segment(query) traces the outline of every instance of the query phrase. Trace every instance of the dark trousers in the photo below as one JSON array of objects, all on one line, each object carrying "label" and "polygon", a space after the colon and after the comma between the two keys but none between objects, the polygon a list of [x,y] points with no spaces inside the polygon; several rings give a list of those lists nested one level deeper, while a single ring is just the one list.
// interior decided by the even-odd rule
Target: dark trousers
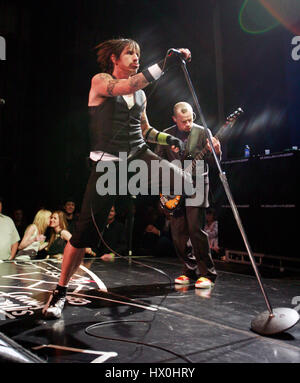
[{"label": "dark trousers", "polygon": [[[102,174],[96,171],[96,162],[92,167],[91,172],[84,196],[80,215],[74,232],[71,238],[70,243],[76,248],[93,247],[97,247],[101,238],[98,232],[102,233],[103,230],[107,221],[107,218],[111,208],[115,203],[117,196],[108,194],[102,196],[97,193],[96,186],[97,181]],[[149,189],[152,184],[157,184],[161,188],[163,174],[161,171],[152,178],[151,169],[151,161],[156,160],[161,161],[161,158],[147,148],[139,154],[135,159],[143,160],[147,164],[148,170]],[[170,174],[170,183],[171,193],[174,186],[175,173],[174,169],[167,160],[163,160],[165,166],[169,168]],[[118,168],[116,174],[116,190],[119,190]],[[182,184],[185,182],[182,176]],[[175,174],[178,178],[178,173]]]},{"label": "dark trousers", "polygon": [[[192,277],[205,276],[211,278],[215,277],[217,273],[216,272],[209,247],[208,236],[204,231],[205,221],[205,208],[190,206],[188,207],[183,207],[181,211],[177,212],[171,218],[170,224],[172,236],[176,252],[183,265],[183,274]],[[188,239],[191,239],[192,249],[192,255],[187,246]]]}]

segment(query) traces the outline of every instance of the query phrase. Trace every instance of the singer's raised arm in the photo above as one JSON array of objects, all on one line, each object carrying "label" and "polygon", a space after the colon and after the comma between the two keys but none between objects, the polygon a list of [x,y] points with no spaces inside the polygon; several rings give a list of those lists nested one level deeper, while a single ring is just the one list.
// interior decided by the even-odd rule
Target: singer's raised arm
[{"label": "singer's raised arm", "polygon": [[137,90],[145,88],[149,83],[143,74],[144,73],[139,73],[127,79],[114,79],[110,74],[104,73],[99,73],[92,78],[91,91],[99,96],[106,97],[112,97],[131,94],[137,91]]}]

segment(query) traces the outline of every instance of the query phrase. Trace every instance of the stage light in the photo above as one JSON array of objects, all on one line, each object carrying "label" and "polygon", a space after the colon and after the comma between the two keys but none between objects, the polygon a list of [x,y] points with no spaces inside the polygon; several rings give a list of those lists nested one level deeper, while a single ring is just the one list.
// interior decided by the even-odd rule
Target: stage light
[{"label": "stage light", "polygon": [[[269,31],[281,24],[282,25],[296,35],[300,33],[300,5],[298,0],[289,0],[284,2],[277,0],[252,0],[245,0],[240,9],[238,18],[241,29],[245,32],[251,34],[261,34]],[[246,25],[246,17],[248,17],[252,25]]]}]

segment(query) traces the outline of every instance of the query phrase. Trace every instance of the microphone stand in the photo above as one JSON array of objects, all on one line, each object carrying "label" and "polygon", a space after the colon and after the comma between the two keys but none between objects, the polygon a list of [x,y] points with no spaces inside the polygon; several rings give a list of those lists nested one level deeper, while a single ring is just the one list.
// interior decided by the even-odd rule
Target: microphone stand
[{"label": "microphone stand", "polygon": [[218,158],[216,154],[208,128],[194,89],[193,85],[186,67],[186,62],[181,56],[181,66],[185,76],[186,81],[191,92],[198,112],[212,151],[213,156],[219,172],[219,176],[224,188],[232,210],[237,224],[243,239],[246,248],[257,279],[268,309],[269,310],[260,314],[252,320],[251,325],[252,330],[262,335],[270,335],[280,333],[294,326],[299,321],[300,317],[296,310],[288,308],[277,308],[273,309],[269,300],[256,265],[248,239],[240,218],[240,216],[233,198],[225,172],[223,172]]}]

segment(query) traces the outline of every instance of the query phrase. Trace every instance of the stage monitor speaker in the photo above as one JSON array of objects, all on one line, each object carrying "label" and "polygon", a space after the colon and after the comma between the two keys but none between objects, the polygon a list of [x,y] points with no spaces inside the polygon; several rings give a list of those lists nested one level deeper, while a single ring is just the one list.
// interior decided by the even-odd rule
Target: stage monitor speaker
[{"label": "stage monitor speaker", "polygon": [[[297,256],[297,250],[295,241],[296,235],[297,209],[299,196],[299,187],[297,173],[299,162],[299,151],[291,151],[267,156],[259,156],[246,160],[226,161],[223,165],[244,227],[253,251],[266,254],[290,257]],[[219,222],[219,237],[220,245],[228,249],[244,251],[245,247],[228,202],[223,196],[218,218]]]},{"label": "stage monitor speaker", "polygon": [[298,180],[299,166],[299,155],[298,151],[293,151],[289,152],[279,153],[272,155],[259,156],[257,159],[258,197],[257,203],[259,206],[264,205],[277,205],[281,206],[286,205],[295,205],[297,200],[299,197],[299,184]]},{"label": "stage monitor speaker", "polygon": [[[238,160],[226,161],[222,163],[222,168],[226,175],[234,200],[237,205],[248,205],[252,206],[254,200],[258,198],[258,183],[256,166],[256,162],[255,158],[243,158]],[[224,191],[222,200],[222,204],[228,204],[227,198]]]},{"label": "stage monitor speaker", "polygon": [[297,220],[296,208],[290,207],[268,207],[259,209],[257,219],[259,222],[259,232],[258,234],[261,239],[261,252],[262,252],[268,255],[276,255],[286,257],[299,257],[299,251],[296,239],[298,234],[298,229],[296,224]]}]

